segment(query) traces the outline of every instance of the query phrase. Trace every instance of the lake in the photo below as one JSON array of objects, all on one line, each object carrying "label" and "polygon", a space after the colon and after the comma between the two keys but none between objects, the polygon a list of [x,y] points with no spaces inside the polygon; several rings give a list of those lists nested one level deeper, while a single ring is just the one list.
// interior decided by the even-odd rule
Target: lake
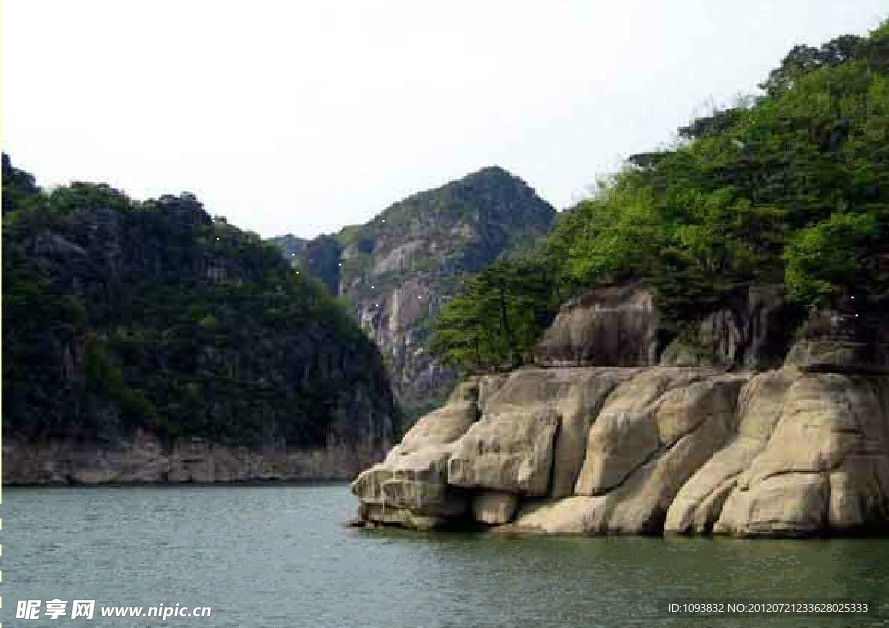
[{"label": "lake", "polygon": [[[2,507],[2,623],[6,626],[275,626],[401,628],[487,627],[820,626],[889,626],[889,540],[750,541],[717,539],[591,538],[498,538],[478,533],[420,533],[346,528],[343,523],[354,516],[357,503],[344,483],[307,486],[230,487],[218,486],[4,488]],[[878,608],[865,616],[696,616],[667,614],[667,602],[727,599],[748,603],[763,600],[865,600]],[[18,600],[96,600],[95,619],[70,619],[71,604],[61,619],[16,620]],[[101,606],[174,607],[210,606],[210,617],[99,617]]]}]

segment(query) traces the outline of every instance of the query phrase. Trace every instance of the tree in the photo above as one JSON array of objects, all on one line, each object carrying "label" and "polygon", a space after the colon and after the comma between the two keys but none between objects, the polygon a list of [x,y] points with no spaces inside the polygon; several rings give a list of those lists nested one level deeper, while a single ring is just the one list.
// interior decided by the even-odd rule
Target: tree
[{"label": "tree", "polygon": [[811,305],[830,305],[833,298],[843,293],[872,289],[877,281],[874,272],[878,268],[872,259],[879,250],[874,245],[880,234],[879,222],[874,214],[842,214],[836,213],[827,220],[802,230],[793,237],[786,251],[786,283],[791,294],[803,303]]},{"label": "tree", "polygon": [[525,259],[513,260],[501,259],[465,282],[463,293],[449,302],[442,310],[437,320],[430,348],[448,363],[464,366],[470,370],[481,370],[517,367],[528,359],[527,353],[543,329],[549,324],[560,301],[551,278],[551,266],[538,260]]}]

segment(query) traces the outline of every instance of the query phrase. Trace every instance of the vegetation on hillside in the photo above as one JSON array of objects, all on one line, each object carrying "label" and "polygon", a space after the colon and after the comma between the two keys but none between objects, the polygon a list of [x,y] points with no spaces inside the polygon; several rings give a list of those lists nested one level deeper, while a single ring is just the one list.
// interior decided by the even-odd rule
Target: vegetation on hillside
[{"label": "vegetation on hillside", "polygon": [[752,282],[784,283],[792,299],[805,306],[826,306],[848,294],[881,299],[889,293],[889,22],[864,37],[845,35],[819,47],[795,46],[761,86],[763,93],[739,105],[697,120],[680,130],[681,141],[672,149],[632,156],[621,171],[600,185],[595,195],[562,214],[546,243],[523,258],[490,268],[467,282],[463,295],[451,301],[440,316],[432,348],[450,362],[472,369],[513,366],[536,340],[562,300],[586,287],[635,279],[651,284],[673,330],[721,304],[732,292]]},{"label": "vegetation on hillside", "polygon": [[47,193],[36,187],[32,176],[14,167],[3,155],[3,430],[13,435],[114,439],[145,427],[163,436],[200,435],[224,442],[254,445],[285,442],[297,446],[321,445],[333,438],[354,441],[392,430],[393,402],[379,353],[319,283],[293,270],[273,245],[210,216],[190,193],[139,202],[104,184],[74,183]]}]

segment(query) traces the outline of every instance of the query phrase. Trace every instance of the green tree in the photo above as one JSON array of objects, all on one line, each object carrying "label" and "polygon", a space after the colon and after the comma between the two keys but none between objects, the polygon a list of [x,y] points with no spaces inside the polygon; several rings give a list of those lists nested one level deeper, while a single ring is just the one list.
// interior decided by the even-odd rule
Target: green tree
[{"label": "green tree", "polygon": [[433,352],[442,356],[446,362],[475,370],[510,368],[520,365],[528,359],[528,352],[540,333],[551,320],[559,301],[551,276],[551,266],[540,261],[527,259],[511,260],[501,259],[468,280],[464,286],[464,291],[445,306],[437,319],[430,347]]},{"label": "green tree", "polygon": [[786,254],[786,282],[791,294],[804,303],[812,305],[828,305],[833,297],[843,293],[872,289],[879,280],[873,273],[879,268],[873,259],[875,251],[874,244],[880,234],[879,222],[874,214],[833,214],[830,218],[796,233],[789,244]]}]

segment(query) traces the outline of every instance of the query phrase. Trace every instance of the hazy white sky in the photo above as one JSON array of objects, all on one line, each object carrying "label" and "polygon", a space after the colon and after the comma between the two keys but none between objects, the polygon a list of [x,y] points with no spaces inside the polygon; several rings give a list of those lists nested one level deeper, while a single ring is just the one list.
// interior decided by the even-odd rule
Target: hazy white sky
[{"label": "hazy white sky", "polygon": [[863,34],[889,15],[885,0],[695,0],[381,1],[5,0],[2,9],[2,145],[16,164],[35,174],[42,186],[78,180],[104,181],[138,198],[189,190],[198,196],[210,212],[266,236],[290,232],[306,237],[367,220],[397,199],[497,163],[522,178],[559,209],[580,198],[599,174],[615,170],[623,157],[670,142],[675,130],[710,101],[727,102],[739,93],[750,93],[795,43],[819,44],[843,32]]}]

